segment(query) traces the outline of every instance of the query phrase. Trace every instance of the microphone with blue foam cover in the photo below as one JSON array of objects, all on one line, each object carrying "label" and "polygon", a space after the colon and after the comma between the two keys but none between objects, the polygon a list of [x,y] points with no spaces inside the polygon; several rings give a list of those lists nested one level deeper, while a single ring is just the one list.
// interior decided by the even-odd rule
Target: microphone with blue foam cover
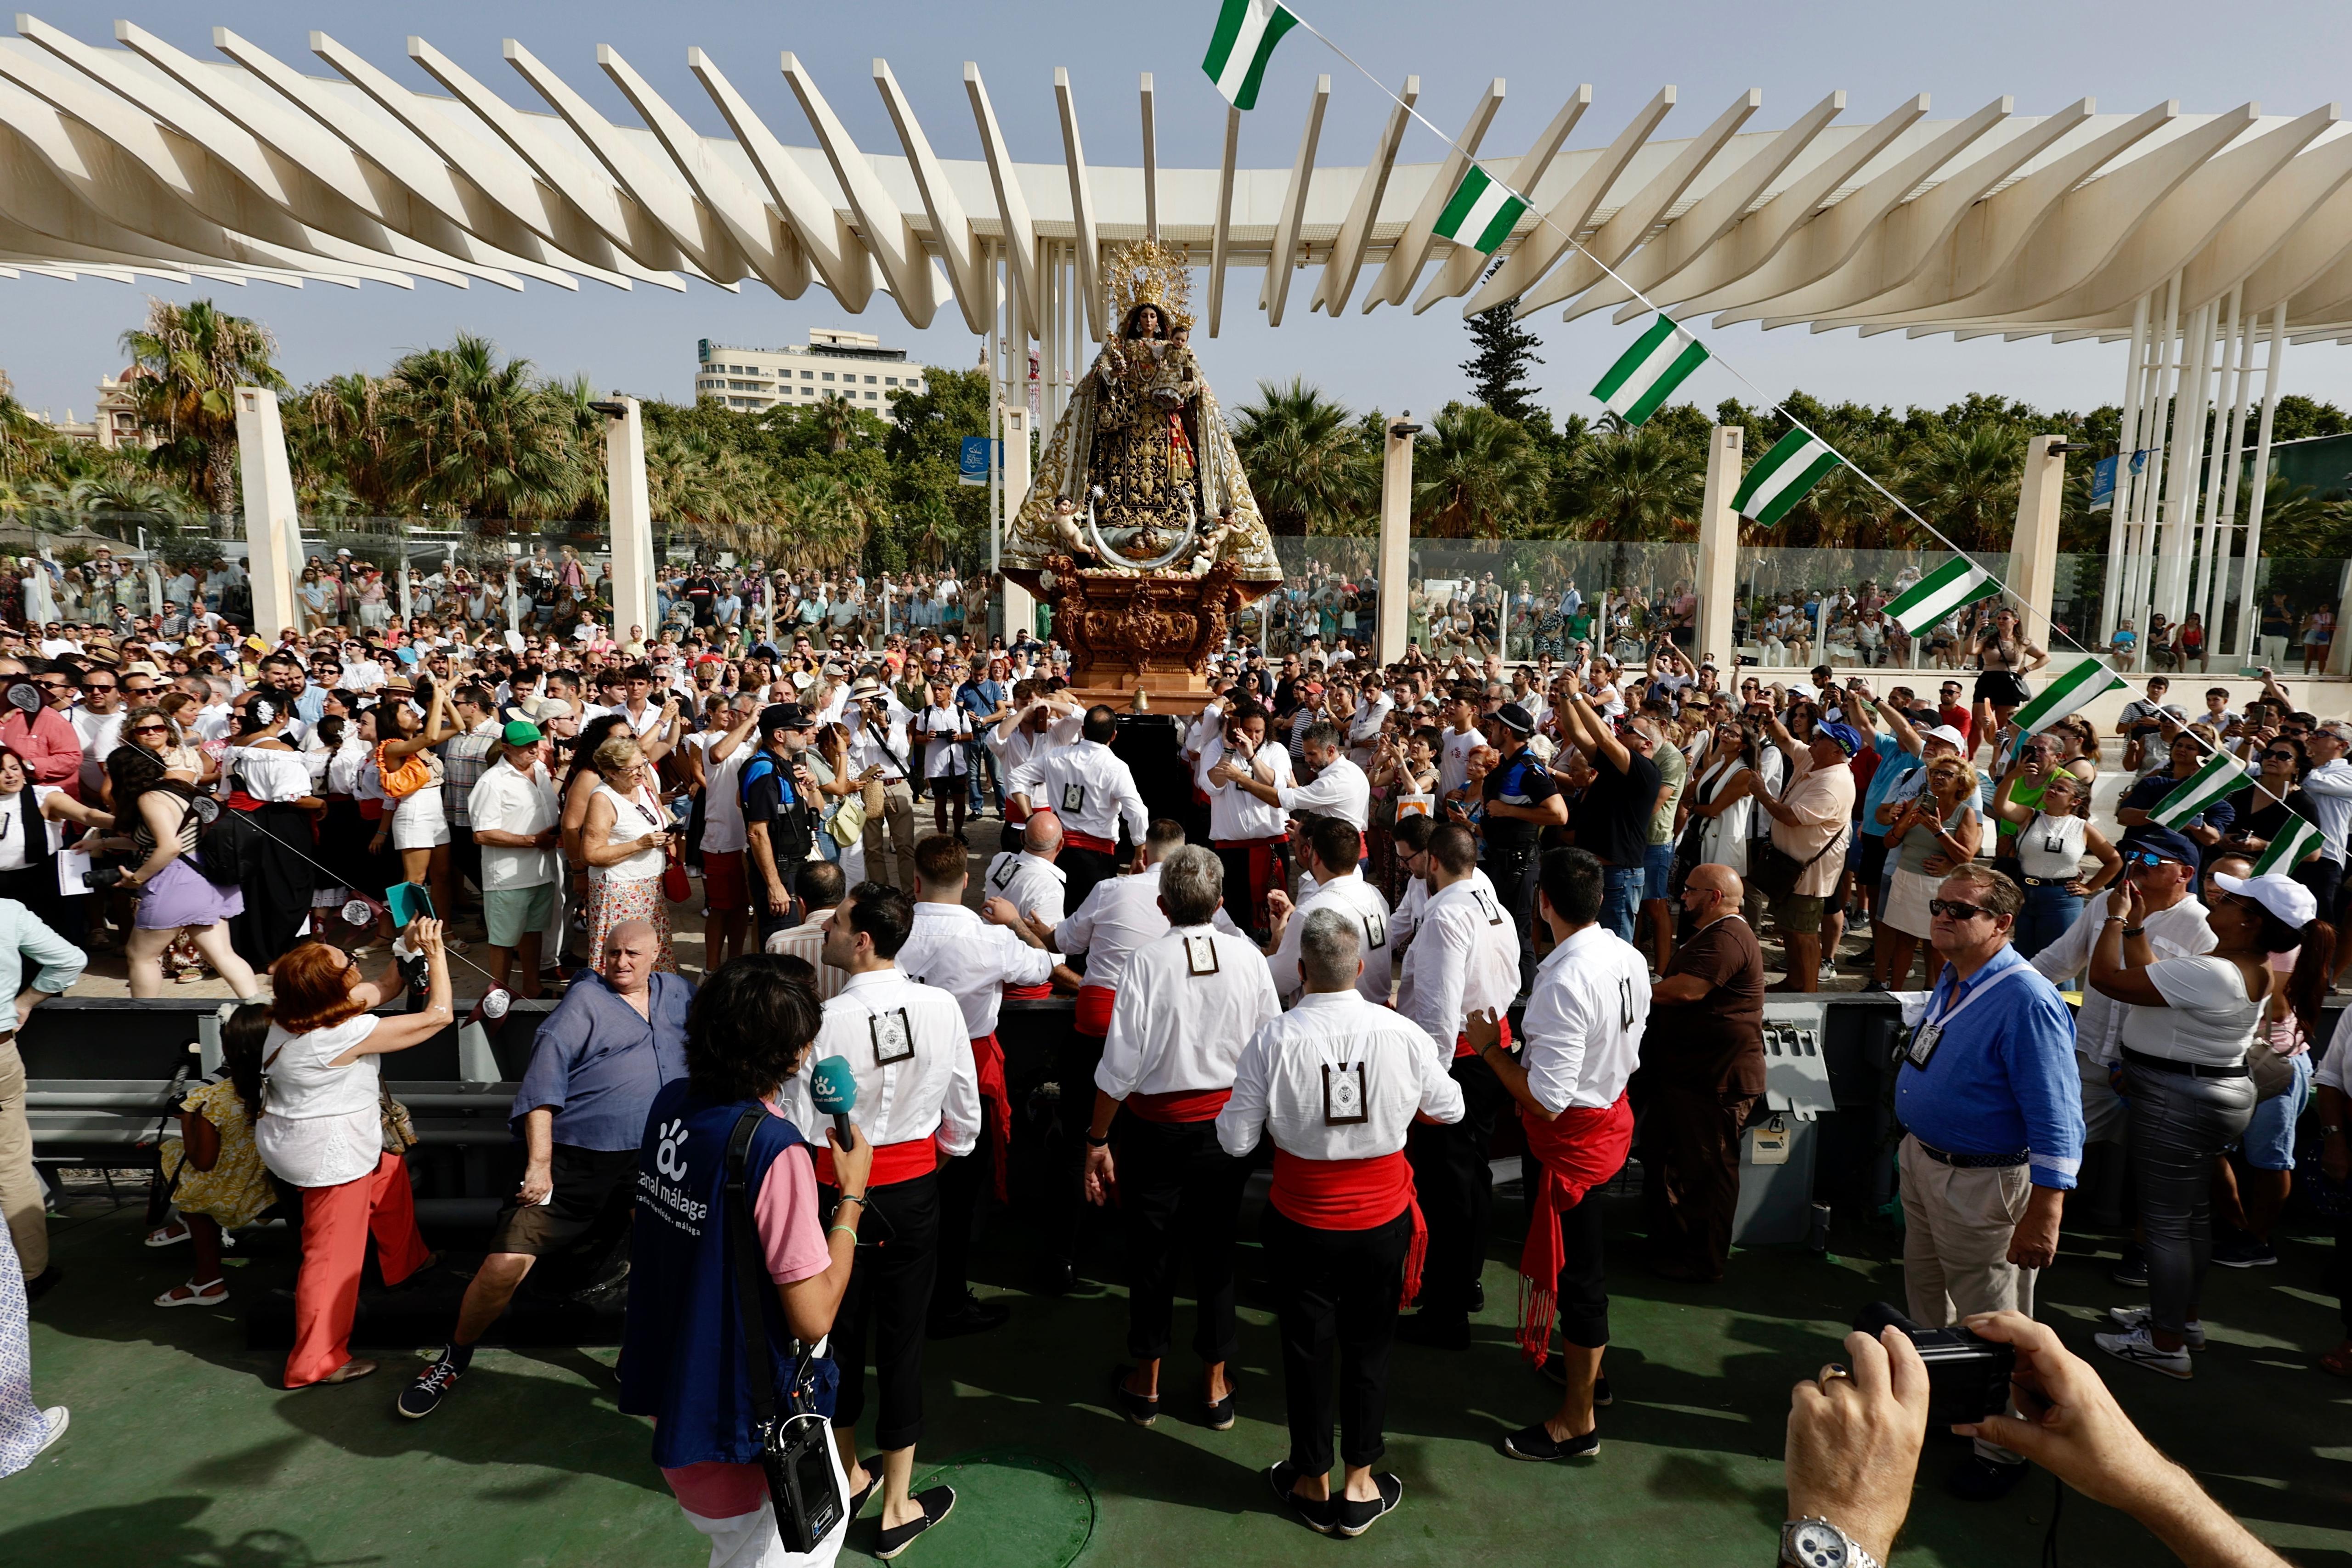
[{"label": "microphone with blue foam cover", "polygon": [[832,1115],[839,1143],[845,1151],[855,1147],[856,1140],[848,1114],[856,1102],[856,1086],[852,1070],[846,1059],[836,1055],[816,1062],[812,1074],[812,1098],[817,1111]]}]

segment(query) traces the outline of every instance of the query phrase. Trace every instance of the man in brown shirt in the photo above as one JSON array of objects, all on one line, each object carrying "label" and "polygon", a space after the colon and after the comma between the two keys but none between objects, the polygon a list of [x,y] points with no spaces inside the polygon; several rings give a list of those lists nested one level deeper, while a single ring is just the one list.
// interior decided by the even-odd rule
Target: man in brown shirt
[{"label": "man in brown shirt", "polygon": [[1740,1132],[1766,1086],[1761,1032],[1764,988],[1763,955],[1756,935],[1740,913],[1744,889],[1738,874],[1719,864],[1703,864],[1691,870],[1681,899],[1694,923],[1694,934],[1675,950],[1663,977],[1654,984],[1635,1089],[1643,1115],[1641,1140],[1654,1271],[1668,1279],[1711,1283],[1723,1278],[1738,1199]]}]

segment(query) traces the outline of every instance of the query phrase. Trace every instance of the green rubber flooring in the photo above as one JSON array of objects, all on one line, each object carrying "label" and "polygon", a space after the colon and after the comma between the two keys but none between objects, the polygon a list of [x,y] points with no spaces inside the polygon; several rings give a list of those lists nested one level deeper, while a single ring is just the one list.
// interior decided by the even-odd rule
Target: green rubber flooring
[{"label": "green rubber flooring", "polygon": [[[956,1515],[899,1561],[968,1568],[1057,1568],[1061,1564],[1289,1563],[1341,1555],[1361,1564],[1704,1564],[1769,1563],[1784,1504],[1780,1465],[1789,1385],[1826,1361],[1855,1306],[1900,1294],[1898,1267],[1867,1258],[1744,1251],[1713,1289],[1661,1283],[1630,1262],[1616,1268],[1603,1450],[1580,1468],[1516,1464],[1497,1452],[1501,1435],[1548,1412],[1554,1393],[1508,1345],[1515,1279],[1497,1247],[1486,1276],[1491,1308],[1467,1354],[1396,1349],[1387,1461],[1406,1483],[1402,1509],[1353,1543],[1316,1538],[1276,1510],[1258,1473],[1286,1449],[1276,1349],[1254,1256],[1245,1259],[1239,1426],[1220,1435],[1169,1415],[1140,1430],[1107,1409],[1102,1394],[1124,1341],[1124,1309],[1116,1289],[1090,1283],[1059,1300],[1014,1295],[1006,1329],[931,1347],[919,1468],[958,1487]],[[0,1484],[0,1563],[68,1568],[324,1568],[362,1564],[700,1565],[707,1555],[649,1463],[647,1427],[614,1409],[612,1351],[484,1351],[448,1405],[424,1424],[398,1420],[391,1403],[415,1358],[394,1351],[373,1379],[290,1394],[274,1387],[280,1353],[246,1351],[234,1308],[157,1310],[148,1299],[186,1275],[186,1251],[141,1248],[141,1211],[76,1199],[53,1225],[68,1279],[35,1312],[36,1394],[72,1407],[71,1431],[29,1470]],[[2126,1409],[2262,1536],[2304,1564],[2352,1564],[2352,1387],[2314,1370],[2311,1358],[2336,1337],[2335,1303],[2319,1290],[2326,1243],[2290,1236],[2277,1268],[2215,1271],[2203,1314],[2213,1342],[2189,1384],[2105,1363]],[[2011,1566],[2037,1562],[2053,1496],[2043,1475],[2001,1503],[1973,1508],[1946,1500],[1939,1481],[1966,1447],[1931,1440],[1898,1563]],[[2130,1297],[2105,1276],[2113,1244],[2070,1235],[2067,1256],[2044,1279],[2042,1314],[2085,1352],[2096,1313]],[[2074,1496],[2064,1506],[2060,1559],[2068,1568],[2171,1561],[2131,1521]],[[280,1234],[257,1237],[229,1274],[239,1295],[284,1282],[291,1244]],[[1891,1253],[1893,1237],[1840,1237],[1841,1247]],[[849,1560],[871,1552],[871,1515],[850,1536]]]}]

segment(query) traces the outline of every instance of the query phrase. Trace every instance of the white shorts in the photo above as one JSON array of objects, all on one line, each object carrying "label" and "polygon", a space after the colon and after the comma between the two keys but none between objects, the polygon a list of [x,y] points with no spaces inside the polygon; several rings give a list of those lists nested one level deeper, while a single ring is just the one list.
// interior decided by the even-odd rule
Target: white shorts
[{"label": "white shorts", "polygon": [[1880,920],[1892,930],[1924,940],[1930,936],[1931,918],[1927,904],[1936,895],[1943,879],[1897,868],[1891,875],[1886,908]]},{"label": "white shorts", "polygon": [[445,846],[451,842],[451,834],[443,802],[442,786],[431,784],[397,803],[393,820],[391,840],[395,851]]}]

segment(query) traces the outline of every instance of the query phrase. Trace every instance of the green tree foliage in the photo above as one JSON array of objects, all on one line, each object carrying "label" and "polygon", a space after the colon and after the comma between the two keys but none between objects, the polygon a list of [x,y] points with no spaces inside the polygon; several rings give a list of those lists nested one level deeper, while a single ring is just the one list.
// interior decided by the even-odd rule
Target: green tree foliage
[{"label": "green tree foliage", "polygon": [[1522,425],[1483,405],[1453,403],[1434,416],[1427,435],[1416,441],[1412,510],[1415,531],[1427,536],[1494,538],[1523,533],[1539,519],[1551,467]]},{"label": "green tree foliage", "polygon": [[205,508],[217,514],[236,510],[235,388],[245,384],[281,391],[287,383],[273,363],[278,345],[267,327],[218,310],[210,300],[194,300],[184,306],[152,299],[144,324],[122,334],[121,343],[139,372],[133,388],[142,423],[163,437],[149,458],[154,468],[178,475]]},{"label": "green tree foliage", "polygon": [[537,377],[528,359],[500,360],[495,342],[461,331],[448,347],[413,351],[394,364],[381,414],[386,439],[386,468],[402,495],[412,503],[446,515],[481,521],[493,533],[512,521],[565,516],[590,483],[591,458],[582,440],[580,401],[566,389]]},{"label": "green tree foliage", "polygon": [[1472,355],[1460,365],[1479,402],[1502,417],[1522,423],[1542,416],[1534,401],[1537,392],[1526,380],[1530,366],[1545,363],[1534,351],[1542,340],[1517,318],[1517,298],[1467,318],[1466,325],[1473,345]]},{"label": "green tree foliage", "polygon": [[1268,530],[1277,535],[1358,532],[1377,510],[1383,433],[1299,377],[1284,386],[1260,382],[1257,402],[1235,409],[1232,426],[1236,449]]}]

